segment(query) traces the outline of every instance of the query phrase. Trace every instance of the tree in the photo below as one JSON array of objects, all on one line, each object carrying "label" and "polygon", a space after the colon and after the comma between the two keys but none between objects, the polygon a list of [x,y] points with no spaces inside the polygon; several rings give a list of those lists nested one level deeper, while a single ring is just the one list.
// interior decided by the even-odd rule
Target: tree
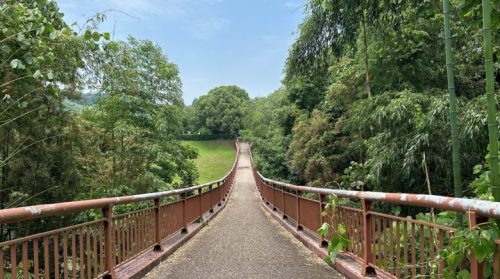
[{"label": "tree", "polygon": [[194,126],[197,132],[204,134],[237,134],[243,127],[241,106],[245,101],[249,100],[248,94],[245,90],[235,86],[220,86],[209,91],[208,94],[194,100],[193,104],[194,114]]},{"label": "tree", "polygon": [[289,100],[287,90],[280,89],[275,91],[266,97],[259,97],[245,103],[242,109],[243,113],[243,123],[244,129],[240,131],[241,138],[253,144],[252,152],[255,165],[263,175],[286,181],[294,181],[295,177],[290,170],[288,154],[288,147],[290,143],[294,118],[293,113],[294,109]]},{"label": "tree", "polygon": [[[64,100],[78,98],[79,94],[77,90],[80,86],[80,74],[84,67],[83,57],[84,53],[93,51],[90,46],[95,46],[102,37],[99,32],[95,38],[85,38],[77,35],[67,26],[55,2],[39,0],[33,1],[0,1],[0,42],[0,145],[2,149],[0,160],[0,208],[7,208],[33,204],[72,200],[75,196],[82,178],[79,170],[78,161],[73,151],[75,139],[69,128],[74,124],[73,119],[64,106]],[[17,232],[27,232],[51,228],[55,222],[68,222],[63,219],[55,219],[41,226],[35,223],[17,227],[9,225],[0,226],[0,241],[7,239]]]},{"label": "tree", "polygon": [[[95,123],[103,132],[104,141],[98,156],[104,156],[105,166],[101,171],[100,177],[104,178],[99,184],[103,195],[119,195],[157,191],[165,188],[177,175],[195,167],[187,161],[196,157],[196,153],[176,140],[182,131],[181,113],[183,109],[181,94],[181,83],[176,65],[171,63],[158,46],[148,40],[140,40],[130,37],[125,41],[106,44],[103,52],[98,54],[103,59],[97,64],[96,75],[100,77],[101,94],[105,97],[99,99],[95,107],[89,108],[83,116],[85,120]],[[191,183],[193,179],[184,175]]]},{"label": "tree", "polygon": [[[56,2],[42,0],[0,1],[0,209],[36,204],[51,203],[80,199],[149,192],[176,186],[193,185],[197,178],[196,168],[190,159],[197,157],[195,150],[182,146],[177,139],[182,127],[180,113],[183,108],[180,79],[177,66],[169,61],[158,46],[150,41],[130,38],[125,42],[109,42],[109,33],[98,32],[96,27],[105,17],[101,14],[91,18],[77,34],[65,22]],[[16,236],[44,231],[72,223],[76,219],[91,216],[54,217],[40,225],[40,222],[0,225],[0,242]],[[66,104],[77,102],[85,90],[99,95],[94,106],[74,111]],[[175,176],[182,178],[175,186],[172,182]]]}]

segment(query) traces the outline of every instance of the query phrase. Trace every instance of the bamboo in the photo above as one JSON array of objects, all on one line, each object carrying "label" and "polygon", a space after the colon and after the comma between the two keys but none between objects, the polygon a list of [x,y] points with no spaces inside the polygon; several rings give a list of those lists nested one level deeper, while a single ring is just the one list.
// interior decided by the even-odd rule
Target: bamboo
[{"label": "bamboo", "polygon": [[461,179],[460,164],[458,131],[457,108],[455,89],[453,62],[451,43],[450,18],[449,17],[449,0],[443,0],[444,25],[445,37],[445,46],[446,60],[447,76],[450,110],[451,138],[452,136],[452,154],[453,176],[455,193],[455,197],[462,197],[462,190]]},{"label": "bamboo", "polygon": [[489,137],[490,177],[492,193],[496,201],[500,201],[500,182],[498,166],[498,128],[496,118],[496,102],[494,84],[493,54],[492,49],[491,13],[491,4],[490,0],[482,0],[483,14],[483,27],[484,45],[485,59],[486,81],[487,111],[487,116]]}]

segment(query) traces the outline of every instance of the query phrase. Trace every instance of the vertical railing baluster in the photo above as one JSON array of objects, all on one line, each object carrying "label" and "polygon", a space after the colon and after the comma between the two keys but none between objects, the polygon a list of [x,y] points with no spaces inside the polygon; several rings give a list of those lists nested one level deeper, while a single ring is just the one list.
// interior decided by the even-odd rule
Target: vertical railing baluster
[{"label": "vertical railing baluster", "polygon": [[[43,238],[44,256],[44,278],[49,279],[50,277],[50,271],[49,252],[49,240],[48,236],[46,236]],[[11,277],[15,278],[14,276]]]},{"label": "vertical railing baluster", "polygon": [[430,227],[429,230],[429,242],[430,260],[431,264],[430,265],[430,270],[431,278],[435,278],[436,276],[434,266],[435,254],[434,235],[434,227]]},{"label": "vertical railing baluster", "polygon": [[363,232],[364,236],[363,243],[363,262],[361,268],[361,274],[364,276],[374,273],[374,269],[370,265],[372,258],[372,216],[369,212],[371,208],[371,202],[362,198],[361,203],[363,222]]},{"label": "vertical railing baluster", "polygon": [[113,228],[112,209],[112,205],[107,206],[102,209],[104,218],[104,229],[105,235],[104,239],[105,261],[105,269],[108,273],[103,277],[107,279],[112,279],[116,277],[114,271],[114,264],[113,241]]},{"label": "vertical railing baluster", "polygon": [[17,278],[17,246],[18,245],[14,244],[10,246],[11,264],[11,278]]},{"label": "vertical railing baluster", "polygon": [[3,251],[4,247],[0,246],[0,278],[4,278],[4,268]]},{"label": "vertical railing baluster", "polygon": [[25,278],[29,278],[28,273],[28,245],[27,241],[23,241],[22,244],[22,261],[23,277]]},{"label": "vertical railing baluster", "polygon": [[412,278],[416,278],[417,274],[417,270],[416,251],[416,231],[415,224],[413,221],[411,224],[411,259],[412,267],[411,265]]},{"label": "vertical railing baluster", "polygon": [[79,268],[80,274],[80,279],[84,279],[85,272],[84,271],[84,241],[83,243],[84,232],[83,227],[81,227],[78,229],[79,235],[79,257],[80,257],[79,261],[80,265],[79,264],[80,270]]},{"label": "vertical railing baluster", "polygon": [[421,269],[420,274],[422,277],[426,275],[426,261],[427,261],[425,253],[425,229],[424,225],[421,224],[419,227],[419,231],[420,247],[420,263]]},{"label": "vertical railing baluster", "polygon": [[[479,279],[484,278],[483,269],[483,264],[478,262],[472,251],[471,253],[470,262],[471,278],[475,279]],[[468,219],[470,228],[468,229],[472,230],[481,222],[482,222],[484,218],[480,218],[475,212],[470,212],[470,210],[467,214]]]},{"label": "vertical railing baluster", "polygon": [[403,255],[404,267],[403,271],[404,277],[407,277],[409,271],[408,266],[409,261],[408,258],[408,223],[407,221],[403,221],[402,223],[403,227]]},{"label": "vertical railing baluster", "polygon": [[90,240],[91,235],[90,226],[85,226],[86,240],[86,253],[87,271],[87,278],[90,279],[91,279],[91,238]]},{"label": "vertical railing baluster", "polygon": [[63,269],[64,277],[65,279],[69,278],[68,269],[68,242],[68,231],[65,231],[63,234]]},{"label": "vertical railing baluster", "polygon": [[53,242],[54,252],[53,250],[54,256],[54,277],[55,279],[59,279],[59,246],[59,236],[58,234],[54,234],[53,238]]},{"label": "vertical railing baluster", "polygon": [[97,277],[98,273],[98,262],[99,264],[98,257],[98,246],[97,242],[98,232],[98,227],[94,227],[96,228],[92,229],[93,235],[92,233],[93,248],[93,252],[92,254],[94,266],[94,277]]},{"label": "vertical railing baluster", "polygon": [[122,239],[121,235],[122,229],[121,221],[122,220],[118,219],[116,221],[116,226],[114,231],[113,232],[114,235],[116,235],[116,244],[115,244],[117,249],[116,254],[116,258],[118,262],[121,262],[122,258],[122,251],[123,251],[122,247],[122,243],[121,239]]},{"label": "vertical railing baluster", "polygon": [[[439,240],[438,247],[438,256],[443,251],[444,247],[444,234],[443,230],[439,229],[438,230],[438,242]],[[442,257],[440,257],[438,263],[438,278],[443,278],[444,268],[444,262]],[[471,277],[474,278],[476,277]]]},{"label": "vertical railing baluster", "polygon": [[77,263],[76,256],[77,252],[76,243],[76,231],[77,230],[73,229],[71,231],[71,238],[72,256],[71,260],[72,258],[71,264],[72,262],[72,278],[76,279],[77,278],[76,271],[76,261]]},{"label": "vertical railing baluster", "polygon": [[[38,238],[37,238],[33,240],[33,250],[34,268],[34,279],[39,279],[39,253],[38,242]],[[0,257],[1,257],[3,253],[1,253],[2,250],[0,246]],[[3,262],[0,258],[0,266]],[[0,273],[2,269],[3,268],[0,268]],[[1,279],[3,277],[1,276],[0,276]]]}]

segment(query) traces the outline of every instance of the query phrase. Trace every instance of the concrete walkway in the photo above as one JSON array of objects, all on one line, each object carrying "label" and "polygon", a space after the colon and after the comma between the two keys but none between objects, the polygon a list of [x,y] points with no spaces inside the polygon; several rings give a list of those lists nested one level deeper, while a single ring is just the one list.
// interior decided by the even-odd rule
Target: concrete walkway
[{"label": "concrete walkway", "polygon": [[344,278],[322,260],[313,254],[289,233],[261,208],[260,202],[252,174],[247,144],[243,143],[240,146],[241,150],[235,183],[227,205],[220,214],[188,242],[144,277],[149,279],[166,278],[282,278],[286,279],[299,278]]}]

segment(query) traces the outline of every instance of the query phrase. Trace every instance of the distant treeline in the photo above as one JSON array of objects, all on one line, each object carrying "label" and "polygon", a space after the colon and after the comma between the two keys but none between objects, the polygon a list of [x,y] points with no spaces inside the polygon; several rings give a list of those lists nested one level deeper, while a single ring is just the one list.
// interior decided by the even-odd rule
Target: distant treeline
[{"label": "distant treeline", "polygon": [[222,139],[226,140],[230,140],[235,139],[237,135],[231,134],[184,134],[186,135],[181,135],[180,140],[189,141],[194,141],[213,140],[222,140]]}]

